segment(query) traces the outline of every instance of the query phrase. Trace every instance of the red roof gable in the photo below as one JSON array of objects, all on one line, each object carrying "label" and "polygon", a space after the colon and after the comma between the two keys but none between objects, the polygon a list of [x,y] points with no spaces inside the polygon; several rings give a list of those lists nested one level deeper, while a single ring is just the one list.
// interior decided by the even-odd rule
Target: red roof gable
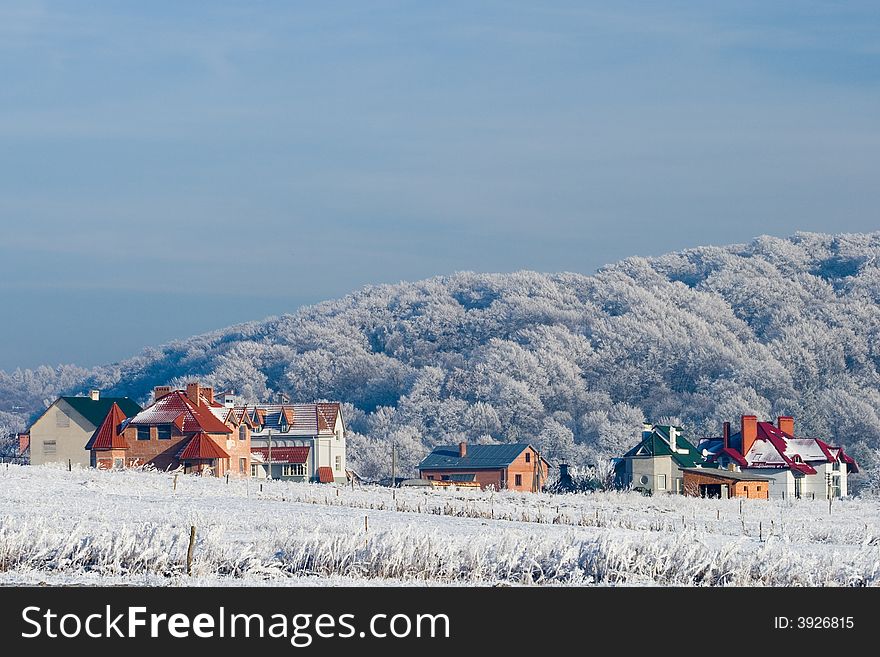
[{"label": "red roof gable", "polygon": [[321,483],[334,483],[334,478],[333,473],[331,468],[326,466],[322,466],[318,468],[318,478]]},{"label": "red roof gable", "polygon": [[[282,463],[303,464],[307,462],[310,449],[309,447],[297,446],[299,447],[273,447],[271,455],[273,463]],[[260,455],[266,463],[269,459],[269,452],[268,447],[252,447],[251,452]]]},{"label": "red roof gable", "polygon": [[183,391],[177,390],[163,396],[131,419],[129,424],[138,425],[146,425],[175,424],[182,433],[198,432],[230,434],[232,430],[216,417],[207,403],[196,406]]},{"label": "red roof gable", "polygon": [[223,458],[229,458],[229,454],[222,448],[204,432],[200,432],[192,438],[178,455],[178,460],[193,460]]},{"label": "red roof gable", "polygon": [[117,449],[127,449],[128,445],[123,435],[120,434],[119,428],[126,418],[124,413],[119,406],[114,402],[111,407],[103,422],[96,430],[87,444],[86,449],[102,450]]}]

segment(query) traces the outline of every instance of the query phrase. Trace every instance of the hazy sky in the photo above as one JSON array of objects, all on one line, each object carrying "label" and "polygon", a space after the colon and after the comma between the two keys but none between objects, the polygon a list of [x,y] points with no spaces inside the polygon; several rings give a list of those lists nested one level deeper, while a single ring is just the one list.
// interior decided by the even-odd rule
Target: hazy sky
[{"label": "hazy sky", "polygon": [[880,3],[868,2],[448,2],[21,2],[6,0],[0,6],[0,283],[0,369],[66,362],[91,365],[131,356],[144,347],[344,294],[365,284],[417,279],[458,270],[591,271],[628,255],[650,255],[701,244],[743,242],[763,233],[786,236],[798,230],[834,232],[880,229]]}]

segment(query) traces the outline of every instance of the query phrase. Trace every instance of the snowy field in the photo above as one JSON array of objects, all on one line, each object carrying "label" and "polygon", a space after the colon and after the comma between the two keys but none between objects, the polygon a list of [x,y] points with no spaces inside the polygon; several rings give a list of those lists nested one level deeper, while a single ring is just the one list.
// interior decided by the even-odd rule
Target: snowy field
[{"label": "snowy field", "polygon": [[[840,500],[829,510],[828,502],[708,500],[669,496],[649,498],[628,492],[554,496],[508,493],[431,491],[273,482],[231,481],[180,475],[156,472],[108,472],[0,465],[0,584],[271,585],[621,585],[872,586],[880,584],[880,501]],[[185,574],[189,532],[193,524],[197,529],[191,577]]]}]

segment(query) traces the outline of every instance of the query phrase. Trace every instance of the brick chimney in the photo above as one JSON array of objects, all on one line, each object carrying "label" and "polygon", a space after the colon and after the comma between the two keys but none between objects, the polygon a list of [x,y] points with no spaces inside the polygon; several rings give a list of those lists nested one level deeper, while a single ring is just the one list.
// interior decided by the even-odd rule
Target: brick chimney
[{"label": "brick chimney", "polygon": [[459,445],[459,456],[460,458],[464,458],[466,456],[467,452],[467,443],[465,442],[460,442]]},{"label": "brick chimney", "polygon": [[722,439],[723,443],[723,448],[725,449],[729,448],[730,430],[730,422],[724,422],[723,425]]},{"label": "brick chimney", "polygon": [[186,394],[190,401],[196,406],[200,406],[201,387],[199,382],[192,382],[187,384],[186,389]]},{"label": "brick chimney", "polygon": [[89,398],[93,401],[98,401],[100,398],[100,390],[95,389],[91,389],[89,393]]},{"label": "brick chimney", "polygon": [[208,403],[212,405],[214,402],[214,392],[213,387],[203,387],[201,391],[203,396],[207,399]]},{"label": "brick chimney", "polygon": [[153,400],[154,402],[160,398],[170,393],[171,391],[171,386],[155,386],[153,393]]},{"label": "brick chimney", "polygon": [[777,426],[779,430],[792,436],[794,436],[794,422],[793,417],[787,416],[779,416],[777,419]]},{"label": "brick chimney", "polygon": [[742,441],[741,448],[741,454],[745,456],[755,441],[757,436],[757,417],[753,415],[743,415],[741,418],[741,437]]}]

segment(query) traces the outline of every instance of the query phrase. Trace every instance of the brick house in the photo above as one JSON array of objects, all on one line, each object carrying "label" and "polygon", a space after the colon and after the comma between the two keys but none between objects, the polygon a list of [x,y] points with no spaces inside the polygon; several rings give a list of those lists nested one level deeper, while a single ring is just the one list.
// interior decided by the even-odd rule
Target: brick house
[{"label": "brick house", "polygon": [[547,482],[550,465],[531,445],[524,443],[493,445],[470,445],[462,441],[458,446],[437,446],[419,465],[420,479],[465,483],[477,482],[483,490],[492,487],[496,490],[512,490],[528,492],[535,492],[543,490]]},{"label": "brick house", "polygon": [[112,406],[116,405],[128,417],[142,410],[139,405],[127,397],[103,397],[99,390],[91,390],[88,396],[61,396],[46,409],[31,425],[25,437],[20,436],[19,440],[20,448],[28,450],[31,464],[38,465],[49,463],[69,463],[86,467],[91,464],[89,452],[84,450],[91,437],[107,416]]},{"label": "brick house", "polygon": [[149,464],[161,470],[182,468],[184,472],[203,472],[209,469],[216,476],[247,477],[250,472],[250,430],[248,425],[229,421],[228,409],[214,399],[213,389],[196,383],[189,383],[185,390],[173,390],[166,386],[154,388],[154,402],[142,410],[126,418],[119,407],[111,409],[87,444],[95,467],[116,467]]},{"label": "brick house", "polygon": [[697,446],[705,456],[707,464],[719,468],[766,477],[769,481],[769,496],[773,498],[794,498],[809,497],[815,499],[846,496],[848,492],[847,474],[858,471],[858,463],[839,447],[832,446],[820,439],[795,437],[793,417],[779,416],[776,425],[769,422],[759,422],[755,415],[742,415],[740,421],[740,430],[732,434],[730,422],[724,422],[721,436],[703,439]]}]

